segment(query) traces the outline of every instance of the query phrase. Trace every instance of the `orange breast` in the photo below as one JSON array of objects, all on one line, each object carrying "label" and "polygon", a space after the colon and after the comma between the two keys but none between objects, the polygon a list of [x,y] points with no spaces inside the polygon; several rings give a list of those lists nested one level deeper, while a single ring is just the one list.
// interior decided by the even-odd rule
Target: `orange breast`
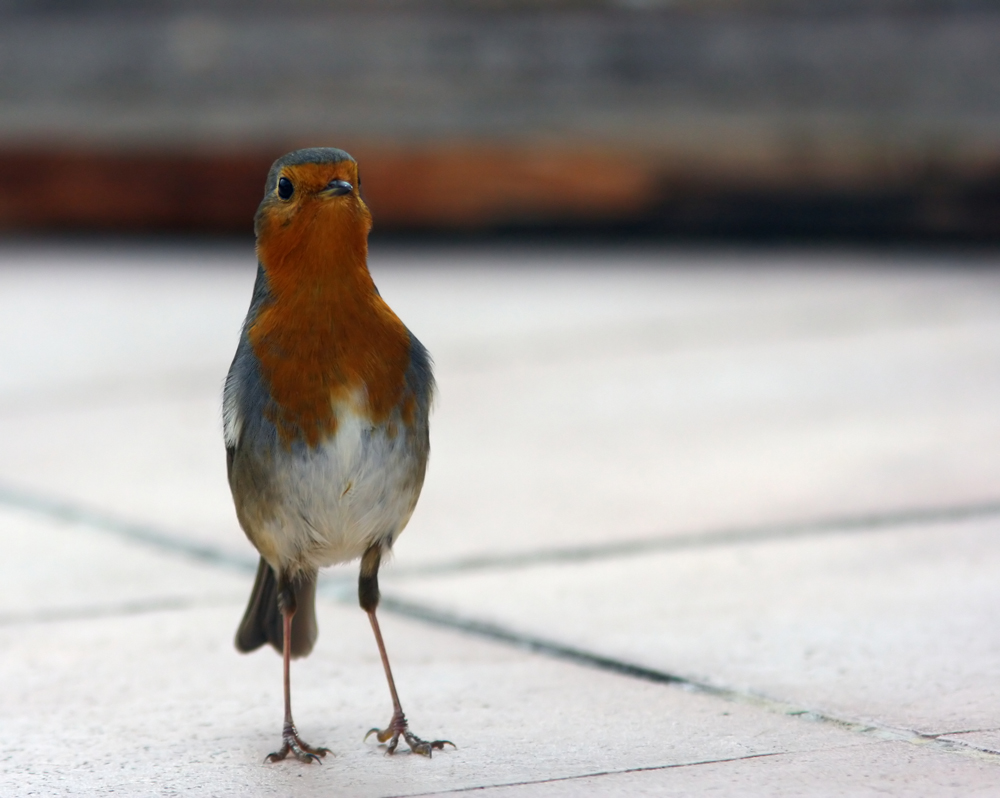
[{"label": "orange breast", "polygon": [[[300,214],[288,224],[274,224],[259,231],[258,255],[267,275],[273,301],[263,307],[247,332],[274,403],[269,413],[285,445],[299,438],[312,446],[337,431],[337,405],[357,400],[355,411],[367,415],[375,425],[387,420],[395,408],[409,404],[405,395],[405,373],[409,363],[409,335],[403,324],[377,293],[367,268],[367,224],[343,211],[326,216],[321,208]],[[367,217],[367,210],[359,199],[356,212]]]}]

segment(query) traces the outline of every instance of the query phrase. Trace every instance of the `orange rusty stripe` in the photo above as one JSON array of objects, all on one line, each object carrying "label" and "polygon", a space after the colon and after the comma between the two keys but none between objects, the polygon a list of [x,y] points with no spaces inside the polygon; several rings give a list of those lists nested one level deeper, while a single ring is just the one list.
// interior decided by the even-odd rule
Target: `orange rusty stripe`
[{"label": "orange rusty stripe", "polygon": [[403,398],[409,355],[409,335],[401,321],[378,295],[366,264],[370,212],[356,193],[339,197],[322,197],[316,193],[332,179],[343,179],[357,186],[356,165],[350,161],[337,164],[308,164],[285,168],[284,173],[296,187],[291,202],[272,201],[259,219],[257,254],[267,274],[273,301],[262,309],[247,332],[275,405],[271,416],[285,445],[300,437],[313,446],[337,430],[336,405],[359,396],[361,405],[353,408],[376,424],[386,421]]}]

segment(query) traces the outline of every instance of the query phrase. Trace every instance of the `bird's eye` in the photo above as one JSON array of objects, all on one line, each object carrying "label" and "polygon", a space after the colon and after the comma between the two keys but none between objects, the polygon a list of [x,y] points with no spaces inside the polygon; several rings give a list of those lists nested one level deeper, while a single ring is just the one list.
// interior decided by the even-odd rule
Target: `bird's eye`
[{"label": "bird's eye", "polygon": [[294,187],[291,181],[285,177],[281,177],[278,182],[278,195],[283,200],[288,200],[292,195],[294,191]]}]

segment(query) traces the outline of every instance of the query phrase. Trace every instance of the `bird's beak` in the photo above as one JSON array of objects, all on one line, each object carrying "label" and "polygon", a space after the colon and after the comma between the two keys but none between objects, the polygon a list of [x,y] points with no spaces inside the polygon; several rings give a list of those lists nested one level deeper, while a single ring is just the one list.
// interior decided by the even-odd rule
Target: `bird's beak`
[{"label": "bird's beak", "polygon": [[349,182],[342,180],[336,179],[331,181],[330,181],[322,191],[322,193],[332,196],[340,196],[348,194],[353,191],[353,186]]}]

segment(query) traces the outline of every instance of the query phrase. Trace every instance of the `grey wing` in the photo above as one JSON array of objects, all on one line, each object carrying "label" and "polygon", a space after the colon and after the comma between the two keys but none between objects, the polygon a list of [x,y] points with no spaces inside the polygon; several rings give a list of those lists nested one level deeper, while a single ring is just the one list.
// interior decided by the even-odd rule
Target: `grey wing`
[{"label": "grey wing", "polygon": [[436,386],[432,371],[432,360],[426,349],[414,335],[410,332],[410,361],[405,377],[407,390],[411,392],[416,399],[417,407],[414,415],[413,442],[419,454],[420,460],[425,464],[430,451],[429,430],[429,415]]},{"label": "grey wing", "polygon": [[259,264],[250,307],[242,328],[236,352],[225,381],[223,396],[223,418],[224,438],[227,455],[227,472],[231,482],[233,463],[237,449],[249,427],[251,432],[259,434],[264,423],[264,412],[268,398],[260,373],[259,366],[248,338],[249,327],[260,309],[270,298],[266,275]]},{"label": "grey wing", "polygon": [[407,387],[417,397],[419,415],[426,419],[433,400],[436,385],[433,375],[433,361],[428,351],[414,335],[408,330],[410,338],[410,362],[405,376]]}]

